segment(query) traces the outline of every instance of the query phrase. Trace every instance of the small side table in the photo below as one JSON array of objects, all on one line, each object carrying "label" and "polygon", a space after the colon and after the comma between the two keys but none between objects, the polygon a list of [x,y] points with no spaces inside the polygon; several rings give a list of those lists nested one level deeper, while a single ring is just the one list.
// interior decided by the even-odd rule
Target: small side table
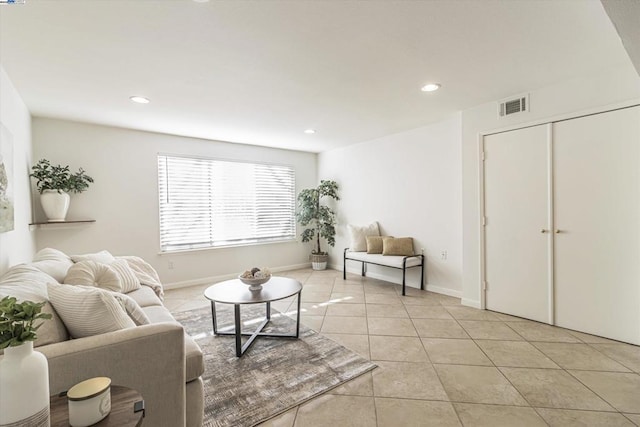
[{"label": "small side table", "polygon": [[[137,391],[127,387],[111,385],[111,412],[102,420],[93,426],[106,427],[136,427],[141,426],[144,416],[144,402],[141,395]],[[69,419],[68,400],[65,393],[60,393],[62,394],[50,397],[50,417],[51,427],[69,427]]]}]

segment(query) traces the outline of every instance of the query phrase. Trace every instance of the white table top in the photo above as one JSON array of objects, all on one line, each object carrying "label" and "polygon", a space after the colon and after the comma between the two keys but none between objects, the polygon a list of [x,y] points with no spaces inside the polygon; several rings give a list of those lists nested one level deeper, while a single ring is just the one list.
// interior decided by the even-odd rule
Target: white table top
[{"label": "white table top", "polygon": [[222,303],[239,304],[248,304],[261,303],[279,300],[289,297],[298,293],[302,290],[302,285],[299,281],[289,278],[272,276],[270,280],[262,285],[261,291],[250,291],[249,286],[242,283],[239,279],[235,279],[217,283],[209,287],[205,291],[205,297],[209,300]]}]

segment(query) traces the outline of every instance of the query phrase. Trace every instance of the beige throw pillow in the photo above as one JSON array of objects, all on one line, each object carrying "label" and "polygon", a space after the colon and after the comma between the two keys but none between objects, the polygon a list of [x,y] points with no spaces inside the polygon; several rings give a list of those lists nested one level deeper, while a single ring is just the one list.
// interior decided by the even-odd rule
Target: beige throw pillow
[{"label": "beige throw pillow", "polygon": [[366,236],[379,236],[379,228],[377,222],[372,222],[371,224],[364,226],[358,226],[349,224],[347,227],[350,237],[350,243],[349,250],[357,252],[367,251],[367,247]]},{"label": "beige throw pillow", "polygon": [[36,254],[31,265],[44,272],[54,278],[57,282],[62,283],[70,267],[73,266],[73,262],[69,256],[58,250],[51,248],[45,248],[36,253]]},{"label": "beige throw pillow", "polygon": [[369,254],[382,254],[383,250],[383,241],[384,237],[393,237],[391,236],[366,236],[367,252]]},{"label": "beige throw pillow", "polygon": [[115,259],[109,266],[115,271],[119,278],[121,283],[122,289],[120,292],[124,293],[128,293],[137,290],[141,288],[141,284],[137,277],[135,273],[130,267],[126,260],[120,259]]},{"label": "beige throw pillow", "polygon": [[79,338],[111,332],[136,326],[134,322],[128,315],[122,305],[110,291],[90,286],[73,286],[50,283],[48,287],[50,301],[73,338]]},{"label": "beige throw pillow", "polygon": [[383,237],[383,248],[382,255],[406,256],[410,256],[414,255],[413,243],[413,239],[410,237],[397,238],[389,237]]},{"label": "beige throw pillow", "polygon": [[116,292],[122,292],[122,284],[120,278],[114,269],[108,265],[94,261],[82,261],[75,264],[70,268],[64,281],[65,284],[78,285],[93,286]]},{"label": "beige throw pillow", "polygon": [[130,318],[134,321],[136,325],[142,325],[151,324],[150,320],[146,314],[135,300],[131,297],[127,295],[121,293],[113,292],[114,297],[118,300],[126,311]]},{"label": "beige throw pillow", "polygon": [[76,263],[83,261],[93,261],[102,263],[106,264],[110,264],[116,259],[109,251],[104,250],[99,252],[79,255],[71,255],[71,259]]}]

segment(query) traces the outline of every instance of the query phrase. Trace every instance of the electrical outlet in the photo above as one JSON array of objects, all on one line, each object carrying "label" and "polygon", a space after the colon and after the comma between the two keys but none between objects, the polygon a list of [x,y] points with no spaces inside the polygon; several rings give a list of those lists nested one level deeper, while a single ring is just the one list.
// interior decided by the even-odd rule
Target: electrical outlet
[{"label": "electrical outlet", "polygon": [[423,248],[421,248],[421,254],[424,255],[425,251],[425,249]]},{"label": "electrical outlet", "polygon": [[441,260],[447,260],[447,252],[446,250],[442,250],[441,253]]},{"label": "electrical outlet", "polygon": [[174,269],[174,265],[173,261],[168,261],[168,269],[172,270]]}]

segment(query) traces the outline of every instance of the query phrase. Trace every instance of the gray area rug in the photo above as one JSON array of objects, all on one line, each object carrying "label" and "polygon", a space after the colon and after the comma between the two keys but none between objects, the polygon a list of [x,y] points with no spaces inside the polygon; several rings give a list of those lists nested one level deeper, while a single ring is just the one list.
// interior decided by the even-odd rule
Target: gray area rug
[{"label": "gray area rug", "polygon": [[[373,369],[377,365],[301,324],[300,339],[257,338],[250,349],[240,358],[236,358],[234,336],[213,336],[210,308],[203,308],[186,312],[176,313],[175,317],[202,348],[204,355],[205,372],[203,376],[205,391],[204,425],[208,427],[229,427],[254,426],[360,375]],[[243,331],[253,331],[264,317],[264,304],[242,306]],[[272,322],[264,331],[289,334],[295,330],[295,320],[283,315],[272,309]],[[220,330],[233,330],[233,315],[232,306],[218,303],[217,308]]]}]

